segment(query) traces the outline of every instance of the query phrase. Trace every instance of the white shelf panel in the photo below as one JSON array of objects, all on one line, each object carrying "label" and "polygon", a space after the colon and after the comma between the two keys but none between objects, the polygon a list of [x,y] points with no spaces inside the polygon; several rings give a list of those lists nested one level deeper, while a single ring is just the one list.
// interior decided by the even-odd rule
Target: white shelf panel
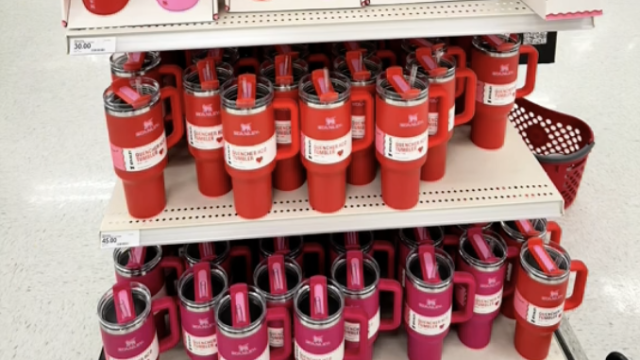
[{"label": "white shelf panel", "polygon": [[388,39],[419,37],[452,36],[498,33],[552,31],[589,29],[594,27],[593,18],[587,18],[546,21],[537,15],[522,2],[515,0],[478,0],[470,1],[443,2],[385,6],[370,6],[356,9],[334,10],[272,12],[268,13],[227,13],[221,10],[219,21],[172,24],[163,23],[147,26],[120,26],[79,28],[70,22],[67,31],[67,47],[75,39],[87,39],[99,37],[116,37],[116,52],[177,50],[237,46],[249,46],[288,43],[305,43],[377,39],[381,37]]},{"label": "white shelf panel", "polygon": [[193,161],[187,151],[171,158],[170,165],[165,171],[165,183],[167,195],[167,206],[163,213],[151,219],[139,220],[130,217],[127,212],[122,185],[118,182],[100,228],[103,233],[132,230],[140,230],[140,245],[169,244],[335,232],[468,223],[543,217],[560,217],[563,212],[563,199],[513,127],[509,127],[505,146],[500,151],[490,151],[477,148],[469,139],[470,127],[457,128],[450,142],[446,177],[437,182],[422,182],[419,205],[409,211],[398,211],[389,208],[382,202],[379,179],[366,186],[347,186],[347,204],[337,213],[321,214],[309,208],[306,185],[296,191],[286,192],[274,191],[272,211],[265,217],[255,220],[245,220],[235,215],[232,193],[215,199],[205,197],[198,192]]},{"label": "white shelf panel", "polygon": [[[491,342],[487,347],[481,350],[469,349],[460,342],[455,331],[451,330],[445,339],[442,360],[507,360],[522,359],[515,349],[513,343],[515,327],[515,321],[499,316],[494,323]],[[403,330],[396,335],[381,333],[375,344],[373,360],[408,360],[406,336]],[[181,346],[160,355],[162,360],[188,360],[188,357]],[[567,358],[554,337],[547,360],[566,360]]]}]

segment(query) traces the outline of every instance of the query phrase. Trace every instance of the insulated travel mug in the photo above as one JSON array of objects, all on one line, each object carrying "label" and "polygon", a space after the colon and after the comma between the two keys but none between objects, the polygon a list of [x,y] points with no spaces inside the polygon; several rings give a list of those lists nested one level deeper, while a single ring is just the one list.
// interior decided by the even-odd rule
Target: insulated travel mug
[{"label": "insulated travel mug", "polygon": [[384,253],[387,267],[385,277],[390,278],[394,278],[395,247],[391,242],[383,240],[375,240],[373,232],[369,231],[361,231],[359,232],[333,233],[329,235],[330,263],[333,264],[340,255],[344,254],[349,250],[359,250],[363,253],[373,257],[375,253]]},{"label": "insulated travel mug", "polygon": [[261,261],[275,254],[281,254],[288,258],[293,260],[304,270],[304,259],[305,255],[312,255],[317,256],[319,269],[318,270],[319,274],[324,274],[325,260],[325,251],[321,244],[304,240],[303,236],[292,236],[288,237],[280,237],[264,239],[260,239],[259,246],[260,257]]},{"label": "insulated travel mug", "polygon": [[245,273],[240,277],[248,281],[252,278],[253,263],[251,249],[247,246],[236,245],[232,246],[230,241],[217,241],[185,245],[183,255],[187,267],[191,267],[202,261],[206,261],[214,265],[220,266],[227,274],[231,274],[231,281],[236,277],[231,272],[231,266],[234,259],[242,259],[245,265]]}]

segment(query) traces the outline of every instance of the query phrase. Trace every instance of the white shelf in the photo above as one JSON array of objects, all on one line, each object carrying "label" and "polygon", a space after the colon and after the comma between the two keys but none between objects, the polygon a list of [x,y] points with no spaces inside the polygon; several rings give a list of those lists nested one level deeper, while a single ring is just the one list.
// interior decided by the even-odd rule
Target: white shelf
[{"label": "white shelf", "polygon": [[272,211],[265,217],[255,220],[245,220],[235,215],[231,193],[216,199],[207,198],[200,194],[197,188],[195,168],[188,151],[170,159],[171,165],[165,171],[165,184],[167,192],[167,206],[163,213],[151,219],[137,220],[128,215],[122,185],[118,182],[100,228],[101,232],[140,230],[140,245],[160,245],[208,241],[323,233],[344,231],[469,223],[543,217],[560,217],[563,212],[563,199],[513,127],[509,127],[505,146],[500,151],[489,151],[478,148],[469,140],[469,126],[456,129],[449,146],[447,174],[441,181],[430,183],[422,182],[420,200],[416,207],[407,211],[398,211],[388,208],[381,200],[379,179],[366,186],[348,186],[346,206],[334,214],[321,214],[309,208],[306,186],[291,192],[274,191]]},{"label": "white shelf", "polygon": [[[455,330],[451,330],[445,339],[442,360],[507,360],[522,359],[515,349],[513,343],[515,327],[515,321],[499,316],[494,323],[491,342],[487,347],[481,350],[475,350],[465,347],[459,340]],[[396,335],[381,333],[375,344],[373,360],[407,360],[407,351],[406,336],[403,330]],[[160,355],[162,360],[188,360],[188,357],[181,346]],[[555,338],[552,342],[549,354],[546,360],[566,360],[567,358]]]},{"label": "white shelf", "polygon": [[94,22],[90,28],[74,25],[73,16],[69,16],[67,35],[67,48],[76,39],[111,37],[116,39],[116,52],[180,50],[236,46],[249,46],[288,43],[305,43],[377,39],[382,37],[389,39],[419,37],[454,36],[512,32],[516,33],[588,29],[595,27],[591,17],[550,21],[545,21],[526,6],[523,2],[515,0],[477,0],[473,1],[436,2],[406,5],[378,6],[341,10],[296,11],[261,13],[227,13],[221,10],[219,21],[189,22],[174,24],[160,23],[155,25],[133,26],[133,19],[129,26],[121,26],[122,21],[116,21],[120,14],[111,15],[118,26],[105,26]]}]

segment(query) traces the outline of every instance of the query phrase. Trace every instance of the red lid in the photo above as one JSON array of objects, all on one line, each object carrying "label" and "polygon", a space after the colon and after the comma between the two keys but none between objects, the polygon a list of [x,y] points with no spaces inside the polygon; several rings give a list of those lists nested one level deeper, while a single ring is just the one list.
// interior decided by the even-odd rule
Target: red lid
[{"label": "red lid", "polygon": [[312,319],[319,320],[326,319],[328,316],[328,305],[327,282],[326,277],[321,275],[317,275],[310,278],[310,314]]},{"label": "red lid", "polygon": [[366,49],[362,48],[358,42],[356,41],[349,41],[343,43],[344,46],[347,51],[358,51],[362,53],[366,53],[367,51]]},{"label": "red lid", "polygon": [[256,74],[243,74],[238,77],[238,90],[236,103],[237,107],[242,108],[250,108],[255,106],[256,90]]},{"label": "red lid", "polygon": [[207,57],[213,58],[215,64],[218,64],[222,62],[224,53],[224,49],[216,48],[215,49],[211,49],[207,51]]},{"label": "red lid", "polygon": [[140,95],[137,90],[133,89],[130,83],[130,79],[120,78],[113,81],[111,86],[111,90],[119,97],[124,101],[135,109],[141,108],[149,104],[151,97],[150,95]]},{"label": "red lid", "polygon": [[239,283],[240,284],[235,284],[230,287],[231,308],[232,316],[232,326],[235,328],[239,328],[247,326],[251,324],[249,308],[248,292],[248,288],[247,284]]},{"label": "red lid", "polygon": [[347,280],[347,288],[351,290],[360,290],[364,289],[363,262],[363,255],[361,251],[357,250],[348,250],[346,256]]},{"label": "red lid", "polygon": [[438,61],[434,57],[436,49],[429,47],[421,47],[416,50],[416,59],[427,73],[432,77],[436,77],[446,75],[447,69],[438,65]]},{"label": "red lid", "polygon": [[485,239],[481,228],[477,227],[474,227],[467,230],[468,238],[476,253],[479,259],[485,262],[490,263],[496,263],[499,259],[495,255]]},{"label": "red lid", "polygon": [[420,90],[416,88],[411,87],[407,82],[404,77],[402,68],[398,66],[393,66],[386,69],[386,77],[388,81],[392,86],[397,93],[400,94],[403,99],[408,100],[416,98],[420,94]]},{"label": "red lid", "polygon": [[195,299],[195,303],[207,303],[213,298],[213,294],[211,280],[211,270],[210,263],[206,261],[203,261],[198,263],[193,266],[194,279]]},{"label": "red lid", "polygon": [[134,52],[132,53],[127,53],[127,60],[123,65],[123,69],[127,71],[137,71],[141,69],[144,62],[146,56],[146,52]]},{"label": "red lid", "polygon": [[558,268],[556,263],[551,257],[545,248],[544,242],[539,238],[532,238],[527,241],[527,248],[533,256],[537,263],[540,268],[546,274],[552,276],[558,276],[564,274],[564,272]]},{"label": "red lid", "polygon": [[299,56],[299,52],[295,51],[293,51],[292,47],[289,45],[275,45],[275,48],[277,53],[282,55],[286,54],[291,56],[292,60],[296,60]]},{"label": "red lid", "polygon": [[115,307],[116,317],[118,324],[124,324],[130,322],[136,318],[135,309],[133,302],[132,291],[130,283],[121,282],[116,284],[112,288],[114,305]]},{"label": "red lid", "polygon": [[418,252],[420,264],[422,272],[422,277],[424,282],[431,283],[440,283],[441,279],[439,275],[437,260],[434,246],[429,244],[423,244],[419,246]]},{"label": "red lid", "polygon": [[219,81],[217,78],[216,68],[215,61],[212,57],[208,57],[204,59],[197,62],[197,66],[201,88],[204,90],[217,90],[219,87]]},{"label": "red lid", "polygon": [[531,221],[526,219],[522,220],[516,220],[515,223],[518,229],[522,234],[527,236],[528,237],[533,237],[539,235],[539,233],[535,228]]},{"label": "red lid", "polygon": [[275,238],[274,239],[274,253],[286,255],[290,252],[289,240],[285,237],[277,237]]},{"label": "red lid", "polygon": [[277,85],[284,86],[293,84],[293,70],[292,63],[293,59],[290,53],[283,55],[277,55],[275,58],[275,84]]},{"label": "red lid", "polygon": [[279,295],[286,294],[288,288],[285,273],[285,263],[284,256],[280,254],[269,256],[268,260],[268,273],[270,285],[270,293],[274,295]]},{"label": "red lid", "polygon": [[366,81],[371,78],[371,74],[364,65],[363,60],[363,55],[362,51],[356,51],[348,51],[346,54],[346,61],[353,80],[356,81]]},{"label": "red lid", "polygon": [[208,242],[204,243],[199,243],[198,245],[200,256],[201,261],[210,261],[215,260],[217,256],[216,253],[215,248],[215,244],[212,242]]},{"label": "red lid", "polygon": [[321,102],[327,103],[335,101],[338,99],[338,93],[334,91],[328,70],[326,68],[320,69],[312,71],[312,79],[315,90]]},{"label": "red lid", "polygon": [[[515,46],[515,44],[504,40],[503,38],[497,35],[486,35],[481,38],[494,49],[500,52],[507,52],[513,50]],[[512,39],[517,40],[517,35],[514,39],[513,35],[507,35]]]}]

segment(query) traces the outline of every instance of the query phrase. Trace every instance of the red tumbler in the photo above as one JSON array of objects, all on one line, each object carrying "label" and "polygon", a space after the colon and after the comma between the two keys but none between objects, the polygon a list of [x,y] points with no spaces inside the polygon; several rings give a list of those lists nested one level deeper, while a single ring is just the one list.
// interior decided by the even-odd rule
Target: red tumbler
[{"label": "red tumbler", "polygon": [[290,54],[294,60],[299,59],[305,61],[310,67],[315,69],[320,68],[328,68],[332,65],[329,59],[324,53],[310,53],[309,46],[306,44],[296,44],[292,45],[281,45],[267,46],[263,49],[264,59],[274,62],[276,56]]},{"label": "red tumbler", "polygon": [[[128,210],[131,216],[138,218],[148,218],[161,213],[166,204],[163,172],[167,162],[167,149],[173,147],[183,135],[183,127],[180,100],[181,95],[175,88],[169,87],[160,88],[159,83],[150,78],[138,77],[129,79],[116,79],[103,95],[112,158],[115,172],[122,181]],[[165,138],[162,103],[163,99],[170,99],[172,106],[173,131],[169,137]]]},{"label": "red tumbler", "polygon": [[428,147],[433,147],[444,143],[448,140],[447,122],[440,122],[437,132],[429,142],[428,127],[429,97],[439,98],[439,117],[443,119],[447,117],[449,108],[444,105],[452,101],[443,89],[429,89],[428,79],[412,71],[413,76],[398,67],[391,67],[379,76],[377,82],[376,115],[376,156],[381,166],[382,199],[390,207],[396,209],[409,209],[416,205],[419,199],[420,171],[426,160]]},{"label": "red tumbler", "polygon": [[[444,177],[446,165],[447,143],[452,137],[454,127],[470,121],[475,111],[476,76],[472,71],[466,68],[456,68],[456,61],[453,57],[442,52],[440,46],[434,46],[433,48],[425,47],[418,48],[415,53],[410,54],[407,58],[407,70],[411,70],[413,66],[417,66],[419,71],[429,79],[431,89],[442,88],[447,94],[446,100],[451,101],[443,105],[448,108],[448,140],[441,145],[430,147],[426,162],[421,171],[421,180],[428,181],[436,181]],[[437,110],[439,101],[431,98],[429,108],[429,136],[435,135],[437,131],[439,118]],[[454,98],[456,91],[456,79],[460,80],[465,87],[465,104],[463,113],[455,115],[455,105]]]},{"label": "red tumbler", "polygon": [[220,98],[219,89],[220,85],[233,76],[233,70],[229,64],[223,63],[214,64],[214,58],[207,58],[186,69],[183,75],[183,81],[187,139],[190,152],[196,161],[196,170],[199,190],[204,196],[216,197],[228,193],[231,189],[231,180],[224,167],[224,155],[223,151],[224,143],[220,110]]},{"label": "red tumbler", "polygon": [[[366,92],[373,96],[375,95],[375,82],[377,77],[382,70],[382,64],[381,60],[374,56],[364,58],[361,51],[349,51],[344,58],[339,56],[334,62],[334,66],[337,71],[348,77],[351,81],[352,91],[361,91]],[[352,160],[347,171],[347,183],[354,185],[365,185],[370,183],[375,179],[377,171],[377,164],[375,158],[375,148],[373,143],[362,151],[354,151],[352,154]],[[352,114],[351,118],[352,126],[352,138],[355,140],[363,139],[365,134],[365,104],[361,101],[352,101]]]},{"label": "red tumbler", "polygon": [[[514,105],[515,99],[529,95],[534,89],[537,69],[538,53],[534,47],[529,45],[521,45],[521,36],[514,34],[508,35],[496,35],[482,36],[474,38],[471,63],[471,67],[477,76],[476,109],[472,124],[471,139],[477,146],[487,149],[498,149],[503,146],[509,114]],[[517,90],[517,76],[519,59],[521,54],[527,54],[527,70],[525,86]]]},{"label": "red tumbler", "polygon": [[[226,82],[221,88],[223,130],[225,142],[224,154],[226,163],[225,167],[232,179],[235,210],[239,216],[250,219],[258,218],[268,214],[272,206],[272,173],[275,167],[275,161],[297,155],[299,148],[298,125],[298,107],[294,100],[284,98],[274,99],[273,87],[268,79],[250,74],[244,74]],[[292,145],[289,149],[277,149],[274,116],[274,109],[286,109],[291,112],[292,122]]]},{"label": "red tumbler", "polygon": [[229,48],[218,48],[198,50],[189,50],[185,51],[186,63],[195,65],[200,61],[204,59],[209,57],[213,58],[216,64],[223,62],[229,64],[233,66],[238,60],[240,56],[239,51],[237,47],[231,47]]},{"label": "red tumbler", "polygon": [[163,76],[172,76],[179,92],[182,93],[182,69],[176,65],[161,65],[161,60],[159,52],[138,52],[136,53],[115,53],[110,58],[110,64],[112,79],[122,78],[143,77],[151,78],[161,84],[163,84]]},{"label": "red tumbler", "polygon": [[351,121],[351,101],[363,101],[365,105],[365,134],[364,139],[353,141],[353,151],[360,151],[367,148],[373,141],[373,100],[367,92],[351,92],[351,85],[349,79],[341,74],[320,69],[302,78],[299,87],[301,117],[302,161],[307,170],[309,201],[312,208],[320,212],[336,212],[344,206],[346,199],[346,171],[351,159],[352,146]]},{"label": "red tumbler", "polygon": [[[565,250],[555,243],[545,245],[540,238],[532,238],[522,245],[514,301],[516,323],[515,336],[515,348],[522,357],[529,360],[542,360],[547,358],[554,332],[559,328],[564,311],[576,308],[582,303],[588,274],[588,270],[583,262],[576,260],[571,260]],[[566,297],[567,288],[571,271],[577,273],[573,292],[571,297]]]},{"label": "red tumbler", "polygon": [[[308,73],[308,66],[306,62],[298,59],[294,60],[292,55],[288,54],[284,55],[276,55],[274,61],[266,60],[261,66],[261,75],[270,80],[274,87],[274,97],[291,99],[297,102],[298,98],[298,84],[301,78]],[[277,161],[275,169],[273,173],[273,182],[274,188],[284,191],[289,191],[297,189],[304,184],[305,178],[305,173],[299,156],[293,156],[293,157]],[[279,148],[287,149],[292,147],[291,116],[289,110],[280,110],[276,109],[274,113],[276,133],[276,141]]]}]

